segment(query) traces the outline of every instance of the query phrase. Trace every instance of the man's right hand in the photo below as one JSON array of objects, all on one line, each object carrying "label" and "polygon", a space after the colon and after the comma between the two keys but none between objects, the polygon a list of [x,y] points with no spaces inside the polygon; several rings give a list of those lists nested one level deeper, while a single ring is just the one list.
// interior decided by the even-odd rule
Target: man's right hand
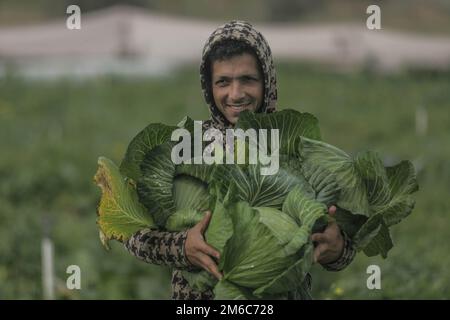
[{"label": "man's right hand", "polygon": [[211,216],[211,212],[208,210],[202,220],[193,227],[188,230],[187,236],[185,244],[185,250],[186,256],[190,263],[196,266],[198,266],[204,269],[220,280],[223,276],[219,271],[216,263],[213,258],[220,259],[220,253],[215,249],[206,243],[204,237],[204,233],[208,226]]}]

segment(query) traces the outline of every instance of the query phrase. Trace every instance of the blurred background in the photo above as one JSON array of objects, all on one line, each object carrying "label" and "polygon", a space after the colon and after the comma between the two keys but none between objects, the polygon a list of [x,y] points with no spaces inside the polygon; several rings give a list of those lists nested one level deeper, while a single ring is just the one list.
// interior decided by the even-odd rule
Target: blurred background
[{"label": "blurred background", "polygon": [[[247,20],[263,33],[273,50],[278,78],[279,109],[289,108],[313,113],[319,119],[324,140],[352,154],[367,149],[379,151],[388,166],[407,158],[415,163],[420,186],[415,209],[411,215],[392,229],[394,245],[386,260],[379,257],[367,258],[361,252],[347,269],[336,273],[326,272],[318,266],[313,267],[313,296],[318,299],[450,299],[449,191],[450,184],[450,0],[339,0],[232,0],[224,1],[190,0],[70,1],[42,0],[24,1],[0,0],[0,299],[166,299],[170,297],[170,271],[166,268],[143,263],[128,254],[120,243],[112,243],[112,251],[106,252],[99,241],[96,223],[96,208],[101,192],[92,182],[98,156],[106,156],[119,164],[131,139],[149,123],[160,122],[174,125],[186,115],[198,121],[209,116],[201,93],[198,69],[202,47],[208,36],[216,27],[232,19]],[[368,30],[366,9],[372,3],[381,7],[381,30]],[[381,266],[381,290],[369,290],[366,285],[368,265]],[[66,25],[68,5],[81,7],[81,30],[69,30]],[[69,290],[66,285],[70,264],[81,268],[81,290]]]}]

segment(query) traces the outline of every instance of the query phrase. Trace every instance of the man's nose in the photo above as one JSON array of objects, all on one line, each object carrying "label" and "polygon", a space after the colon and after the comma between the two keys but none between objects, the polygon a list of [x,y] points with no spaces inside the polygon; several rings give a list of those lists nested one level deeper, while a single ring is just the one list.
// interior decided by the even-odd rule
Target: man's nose
[{"label": "man's nose", "polygon": [[230,87],[230,89],[229,98],[234,102],[236,102],[246,97],[245,96],[245,95],[241,84],[237,81],[233,81]]}]

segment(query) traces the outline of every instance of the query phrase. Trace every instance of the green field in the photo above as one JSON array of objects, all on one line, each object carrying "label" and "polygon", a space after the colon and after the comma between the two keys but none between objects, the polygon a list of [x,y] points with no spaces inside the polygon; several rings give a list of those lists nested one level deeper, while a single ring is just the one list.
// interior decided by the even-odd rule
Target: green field
[{"label": "green field", "polygon": [[[100,191],[92,182],[97,159],[101,154],[119,163],[132,137],[150,122],[176,124],[185,114],[198,121],[209,116],[201,94],[197,67],[190,67],[164,78],[127,79],[111,76],[88,80],[26,81],[10,75],[0,81],[0,299],[41,299],[42,295],[40,248],[44,221],[50,221],[50,233],[54,241],[58,299],[140,299],[169,298],[171,273],[165,268],[142,263],[128,254],[120,244],[114,243],[109,253],[101,247],[95,222]],[[352,154],[365,149],[377,150],[389,165],[403,159],[412,159],[420,170],[418,175],[420,190],[416,195],[417,203],[412,215],[393,228],[394,247],[386,260],[378,257],[366,258],[361,252],[350,267],[339,273],[326,272],[316,265],[313,271],[313,293],[315,298],[374,299],[409,299],[450,298],[450,244],[447,240],[450,229],[450,204],[448,199],[450,188],[450,74],[423,72],[406,72],[400,75],[382,76],[361,72],[343,74],[328,71],[323,67],[283,64],[278,66],[279,106],[314,113],[320,120],[323,139]],[[82,289],[72,291],[65,289],[66,267],[73,264],[81,266]],[[368,290],[366,286],[366,268],[373,263],[381,267],[382,290]],[[419,138],[415,131],[415,113],[417,106],[428,110],[428,134]]]}]

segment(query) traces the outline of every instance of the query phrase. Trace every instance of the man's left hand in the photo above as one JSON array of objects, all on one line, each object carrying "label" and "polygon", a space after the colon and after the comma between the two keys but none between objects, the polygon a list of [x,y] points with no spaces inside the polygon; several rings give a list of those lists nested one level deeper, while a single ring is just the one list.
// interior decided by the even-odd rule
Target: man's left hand
[{"label": "man's left hand", "polygon": [[[331,263],[339,259],[343,253],[344,245],[344,241],[339,227],[335,221],[331,221],[328,225],[325,230],[321,233],[316,233],[311,236],[312,241],[315,243],[314,256],[314,263],[327,264]],[[329,214],[333,217],[336,212],[336,206],[331,206],[328,210]]]}]

